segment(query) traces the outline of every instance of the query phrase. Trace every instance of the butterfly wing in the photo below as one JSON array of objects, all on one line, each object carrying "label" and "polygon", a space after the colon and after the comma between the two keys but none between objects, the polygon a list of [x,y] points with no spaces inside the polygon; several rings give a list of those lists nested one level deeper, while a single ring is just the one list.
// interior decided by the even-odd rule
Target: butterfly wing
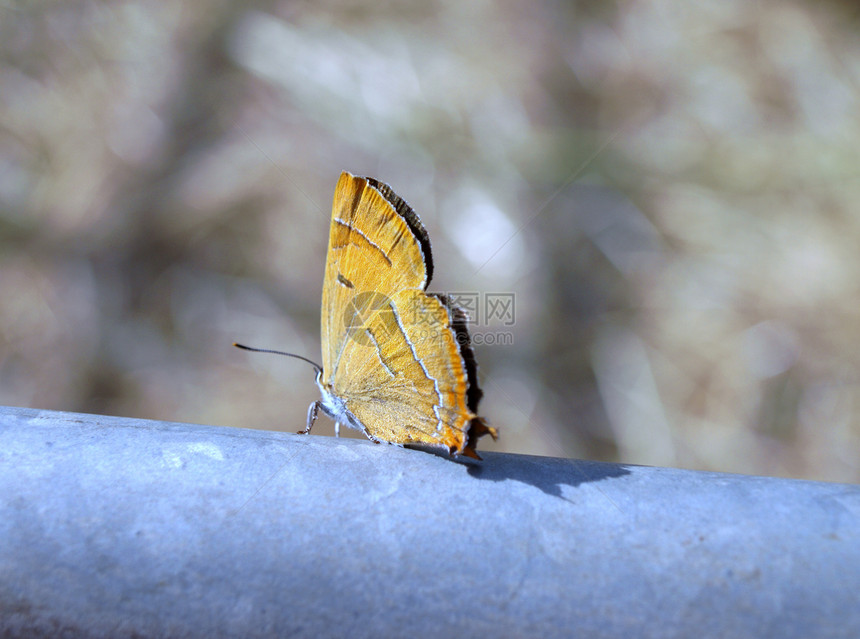
[{"label": "butterfly wing", "polygon": [[469,380],[450,321],[449,311],[439,299],[416,289],[407,289],[393,294],[386,306],[377,310],[365,321],[362,331],[347,341],[343,362],[333,383],[333,392],[344,400],[348,409],[377,438],[396,443],[423,443],[443,445],[452,452],[463,452],[470,422],[478,416],[467,407],[466,400]]},{"label": "butterfly wing", "polygon": [[363,317],[395,292],[409,288],[424,288],[432,275],[432,265],[427,234],[417,217],[403,200],[396,197],[393,203],[386,199],[382,191],[373,185],[379,183],[342,172],[335,191],[321,312],[321,335],[323,347],[323,369],[331,376],[336,376],[346,341],[354,324],[360,324]]},{"label": "butterfly wing", "polygon": [[411,208],[383,183],[342,173],[335,194],[322,306],[323,386],[344,402],[347,408],[373,437],[396,443],[443,444],[450,452],[475,456],[474,441],[485,433],[496,434],[475,413],[480,395],[463,312],[448,305],[446,298],[423,292],[433,273],[428,235]]}]

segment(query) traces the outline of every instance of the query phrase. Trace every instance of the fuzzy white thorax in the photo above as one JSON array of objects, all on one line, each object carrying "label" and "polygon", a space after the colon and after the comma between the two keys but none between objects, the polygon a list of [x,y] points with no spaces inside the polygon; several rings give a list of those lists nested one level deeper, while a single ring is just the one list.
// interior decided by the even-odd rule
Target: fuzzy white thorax
[{"label": "fuzzy white thorax", "polygon": [[344,401],[329,391],[321,381],[322,373],[318,373],[315,381],[321,393],[320,407],[325,414],[335,421],[337,425],[345,425],[351,428],[367,433],[367,430],[355,416],[348,410]]}]

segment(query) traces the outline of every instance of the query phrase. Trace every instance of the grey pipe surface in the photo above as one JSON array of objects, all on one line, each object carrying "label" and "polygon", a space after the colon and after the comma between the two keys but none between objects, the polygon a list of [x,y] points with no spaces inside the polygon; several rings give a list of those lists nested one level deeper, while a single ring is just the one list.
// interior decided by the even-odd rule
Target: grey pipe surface
[{"label": "grey pipe surface", "polygon": [[696,637],[860,638],[860,486],[490,453],[482,463],[462,464],[418,451],[364,441],[0,407],[0,636],[127,637]]}]

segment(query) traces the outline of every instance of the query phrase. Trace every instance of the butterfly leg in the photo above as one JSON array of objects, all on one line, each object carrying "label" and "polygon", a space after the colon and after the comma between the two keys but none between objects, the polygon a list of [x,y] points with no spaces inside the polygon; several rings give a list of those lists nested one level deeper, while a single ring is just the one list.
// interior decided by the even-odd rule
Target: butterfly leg
[{"label": "butterfly leg", "polygon": [[336,421],[334,426],[335,432],[335,436],[339,438],[340,434],[340,428],[341,424],[340,423]]},{"label": "butterfly leg", "polygon": [[317,400],[310,404],[308,411],[306,428],[302,430],[298,431],[298,434],[306,434],[310,433],[311,429],[317,418],[321,403]]},{"label": "butterfly leg", "polygon": [[382,442],[382,440],[377,437],[373,435],[365,428],[363,428],[363,431],[366,436],[372,441],[377,444],[383,443]]}]

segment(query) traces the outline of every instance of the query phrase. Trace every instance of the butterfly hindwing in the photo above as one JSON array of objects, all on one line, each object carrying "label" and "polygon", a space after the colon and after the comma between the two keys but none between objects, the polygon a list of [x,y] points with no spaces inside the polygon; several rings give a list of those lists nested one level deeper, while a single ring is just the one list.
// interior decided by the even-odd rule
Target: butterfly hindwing
[{"label": "butterfly hindwing", "polygon": [[459,452],[463,448],[469,423],[477,416],[466,405],[468,379],[449,320],[449,311],[440,300],[419,290],[408,289],[393,294],[387,307],[377,310],[364,324],[363,333],[355,335],[346,342],[340,368],[332,382],[334,392],[346,402],[349,409],[376,437],[396,443],[437,443]]}]

